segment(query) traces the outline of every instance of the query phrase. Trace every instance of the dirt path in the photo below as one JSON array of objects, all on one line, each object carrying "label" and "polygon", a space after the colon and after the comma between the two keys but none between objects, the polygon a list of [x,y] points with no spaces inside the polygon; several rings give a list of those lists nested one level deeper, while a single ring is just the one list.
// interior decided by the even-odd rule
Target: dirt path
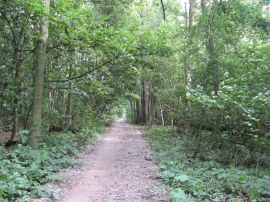
[{"label": "dirt path", "polygon": [[149,145],[142,136],[139,130],[135,127],[124,123],[123,120],[118,120],[112,124],[104,139],[100,142],[89,152],[84,160],[85,163],[80,167],[81,173],[80,175],[75,177],[67,184],[67,188],[61,190],[61,198],[58,202],[116,202],[114,201],[131,202],[158,201],[166,201],[164,193],[157,192],[158,184],[157,176],[159,176],[159,172],[157,167],[152,160],[152,153]]}]

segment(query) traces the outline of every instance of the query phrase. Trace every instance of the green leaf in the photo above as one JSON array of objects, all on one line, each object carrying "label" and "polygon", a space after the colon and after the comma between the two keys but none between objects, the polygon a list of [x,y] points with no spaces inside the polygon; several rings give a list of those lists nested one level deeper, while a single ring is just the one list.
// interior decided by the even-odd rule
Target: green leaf
[{"label": "green leaf", "polygon": [[192,202],[193,200],[189,198],[181,188],[179,188],[172,190],[169,194],[170,198],[171,197],[173,201],[178,202]]},{"label": "green leaf", "polygon": [[4,192],[1,188],[0,191],[0,202],[2,197],[3,197]]},{"label": "green leaf", "polygon": [[7,182],[7,176],[6,175],[2,175],[0,178],[0,180],[5,182],[6,180]]},{"label": "green leaf", "polygon": [[188,175],[184,174],[182,174],[180,175],[175,177],[175,180],[182,182],[186,182],[187,181],[190,179]]},{"label": "green leaf", "polygon": [[259,190],[256,188],[252,189],[249,193],[249,195],[250,199],[255,199],[259,198],[260,194],[259,195]]}]

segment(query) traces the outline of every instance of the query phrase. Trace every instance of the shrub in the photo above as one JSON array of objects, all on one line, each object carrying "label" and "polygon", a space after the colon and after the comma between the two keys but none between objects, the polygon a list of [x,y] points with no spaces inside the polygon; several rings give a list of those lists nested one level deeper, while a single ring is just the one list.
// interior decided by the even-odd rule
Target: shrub
[{"label": "shrub", "polygon": [[[243,167],[225,166],[216,161],[216,158],[214,154],[208,153],[207,160],[195,159],[189,158],[186,152],[190,147],[196,143],[188,134],[175,134],[173,127],[154,127],[145,131],[146,136],[150,141],[152,146],[156,152],[156,160],[162,171],[162,177],[164,182],[170,191],[170,195],[174,201],[241,201],[270,201],[270,171],[262,168],[251,168]],[[186,144],[188,140],[190,144]]]},{"label": "shrub", "polygon": [[83,147],[85,145],[99,137],[100,132],[104,131],[99,127],[91,129],[85,129],[78,133],[74,134],[70,132],[54,133],[50,133],[43,136],[41,145],[39,149],[35,150],[30,147],[19,145],[10,151],[6,151],[4,147],[0,146],[0,201],[29,201],[32,196],[39,197],[46,195],[52,197],[53,195],[51,190],[46,189],[43,185],[52,180],[52,173],[57,171],[62,168],[65,168],[76,163],[73,157],[78,154]]}]

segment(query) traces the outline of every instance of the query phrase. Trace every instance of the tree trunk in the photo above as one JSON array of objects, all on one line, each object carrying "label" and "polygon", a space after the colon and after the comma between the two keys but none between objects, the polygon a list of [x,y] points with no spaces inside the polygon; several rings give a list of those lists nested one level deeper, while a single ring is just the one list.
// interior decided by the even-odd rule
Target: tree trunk
[{"label": "tree trunk", "polygon": [[18,50],[15,50],[14,63],[15,61],[15,89],[16,87],[15,92],[16,90],[15,95],[14,103],[13,114],[13,123],[12,134],[10,138],[10,141],[14,141],[16,137],[16,135],[18,128],[18,112],[19,104],[20,88],[20,84],[19,80],[20,74],[19,54],[20,54]]},{"label": "tree trunk", "polygon": [[165,126],[164,116],[163,111],[163,109],[160,101],[159,100],[160,104],[159,102],[160,106],[160,110],[162,123],[162,126]]},{"label": "tree trunk", "polygon": [[163,0],[160,0],[162,9],[163,19],[165,22],[166,20],[166,15],[165,8]]},{"label": "tree trunk", "polygon": [[189,0],[189,27],[192,27],[193,26],[194,16],[193,18],[194,14],[194,8],[195,0]]},{"label": "tree trunk", "polygon": [[188,27],[188,15],[187,2],[185,2],[185,27]]},{"label": "tree trunk", "polygon": [[142,123],[147,123],[147,110],[148,112],[147,106],[147,102],[146,87],[145,81],[146,80],[142,79],[142,85],[141,100],[141,109]]},{"label": "tree trunk", "polygon": [[[208,91],[209,80],[211,80],[212,78],[213,88],[216,96],[217,94],[218,96],[219,84],[219,78],[218,67],[217,63],[218,63],[216,54],[215,50],[215,46],[212,31],[212,21],[214,17],[214,12],[211,17],[211,15],[209,15],[207,23],[205,30],[206,34],[206,62],[204,76],[205,81],[204,82],[204,92],[207,93]],[[202,13],[205,14],[207,6],[206,2],[205,0],[201,0],[201,3]],[[212,6],[214,7],[218,1],[214,0]],[[209,77],[210,74],[210,79]]]},{"label": "tree trunk", "polygon": [[1,145],[4,141],[4,137],[3,139],[4,135],[4,131],[2,122],[0,120],[0,143]]},{"label": "tree trunk", "polygon": [[[203,140],[202,137],[202,130],[204,126],[204,121],[202,121],[200,123],[200,127],[197,129],[195,129],[196,132],[195,133],[197,137],[197,144],[192,156],[192,158],[194,158],[195,159],[200,152],[201,151],[202,141]],[[201,116],[201,120],[203,120],[203,117],[205,117],[205,111],[206,110],[202,109]]]},{"label": "tree trunk", "polygon": [[[48,38],[48,20],[45,20],[44,24],[41,25],[41,29],[40,32],[41,38],[38,42],[37,53],[36,51],[37,64],[35,69],[34,84],[34,95],[33,102],[32,121],[32,125],[30,135],[30,145],[34,148],[38,147],[39,138],[41,133],[42,123],[42,112],[43,96],[44,74],[46,59],[46,53]],[[46,8],[46,14],[49,14],[50,4],[50,0],[44,0],[43,3],[45,4]]]},{"label": "tree trunk", "polygon": [[[186,15],[185,22],[186,28],[190,30],[192,28],[194,19],[194,8],[195,0],[189,0],[189,11],[188,11],[186,2],[185,4],[185,11]],[[190,69],[190,50],[187,48],[188,51],[186,56],[184,58],[184,79],[186,91],[187,92],[191,82]],[[188,101],[186,97],[186,92],[183,96],[183,102],[185,106],[185,108],[186,110],[187,109],[188,103]],[[192,43],[192,37],[190,33],[189,36],[189,47]],[[185,116],[185,110],[182,112],[184,113]]]},{"label": "tree trunk", "polygon": [[136,122],[136,107],[135,109],[136,104],[134,100],[133,102],[132,98],[131,100],[129,100],[130,107],[131,117],[131,122],[134,123]]},{"label": "tree trunk", "polygon": [[155,95],[151,92],[149,96],[149,105],[148,110],[149,108],[148,113],[149,117],[148,120],[149,118],[148,123],[149,127],[151,126],[154,118],[154,116],[156,105],[156,99]]},{"label": "tree trunk", "polygon": [[141,103],[139,99],[137,100],[136,100],[135,104],[136,108],[135,106],[136,112],[136,122],[134,123],[138,124],[142,122],[141,109]]},{"label": "tree trunk", "polygon": [[207,6],[207,0],[201,0],[201,6],[202,12],[203,14],[206,10]]},{"label": "tree trunk", "polygon": [[67,100],[68,94],[66,89],[64,90],[63,91],[63,95],[62,104],[62,108],[61,123],[61,128],[64,130],[66,126],[66,122],[67,106]]},{"label": "tree trunk", "polygon": [[22,53],[21,49],[22,45],[24,42],[24,31],[22,28],[19,32],[19,39],[17,44],[17,48],[16,46],[14,52],[13,62],[15,65],[15,73],[14,77],[15,83],[15,95],[13,113],[13,123],[12,134],[9,141],[14,141],[16,137],[16,134],[18,130],[18,112],[20,96],[21,86],[20,75],[21,59]]},{"label": "tree trunk", "polygon": [[[69,84],[68,95],[67,101],[66,118],[66,124],[65,129],[70,129],[70,128],[72,124],[72,84],[70,80]],[[69,78],[73,77],[72,76],[72,69],[74,68],[74,64],[75,60],[73,61],[71,61],[70,65],[69,74]]]}]

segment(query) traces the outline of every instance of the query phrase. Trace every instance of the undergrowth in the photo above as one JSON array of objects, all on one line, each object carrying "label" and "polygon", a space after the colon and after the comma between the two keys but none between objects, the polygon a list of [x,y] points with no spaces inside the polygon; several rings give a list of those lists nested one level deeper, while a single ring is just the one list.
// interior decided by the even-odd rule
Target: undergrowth
[{"label": "undergrowth", "polygon": [[0,201],[3,202],[14,201],[18,202],[29,201],[33,197],[40,197],[44,196],[54,198],[56,194],[52,191],[45,187],[44,184],[53,180],[53,174],[63,168],[65,168],[75,164],[77,162],[74,158],[85,145],[99,137],[103,130],[101,127],[94,128],[89,129],[85,129],[75,134],[70,132],[53,133],[49,133],[43,136],[39,149],[35,150],[27,146],[18,145],[10,151],[7,151],[4,147],[0,146]]},{"label": "undergrowth", "polygon": [[[232,165],[224,165],[216,161],[215,152],[210,156],[203,160],[199,158],[193,159],[188,156],[186,152],[192,144],[196,144],[185,134],[175,134],[174,129],[170,127],[155,127],[145,131],[145,133],[156,153],[156,160],[162,171],[162,177],[165,184],[170,191],[170,197],[175,201],[187,202],[196,201],[200,202],[204,201],[223,202],[242,202],[246,201],[259,202],[265,202],[270,201],[270,171],[265,168],[258,168],[236,167]],[[186,143],[191,141],[191,143]]]}]

